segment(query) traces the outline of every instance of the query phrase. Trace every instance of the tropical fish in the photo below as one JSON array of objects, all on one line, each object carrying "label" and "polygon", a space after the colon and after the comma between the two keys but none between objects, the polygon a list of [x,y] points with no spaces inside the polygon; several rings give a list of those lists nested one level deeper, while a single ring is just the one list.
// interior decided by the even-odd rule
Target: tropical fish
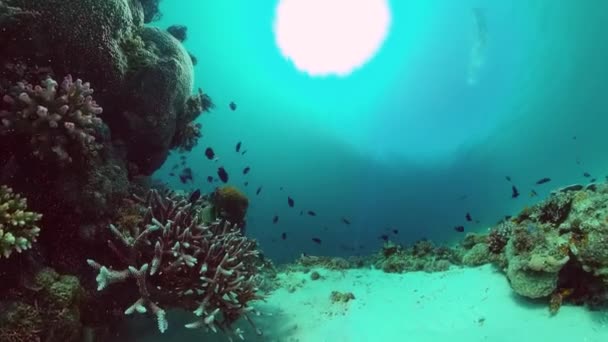
[{"label": "tropical fish", "polygon": [[214,150],[210,147],[207,147],[205,151],[205,156],[208,158],[206,159],[212,160],[215,156]]},{"label": "tropical fish", "polygon": [[250,167],[248,166],[243,169],[243,174],[247,174],[250,170]]},{"label": "tropical fish", "polygon": [[256,195],[259,195],[262,190],[262,189],[261,185],[256,191]]},{"label": "tropical fish", "polygon": [[218,176],[223,183],[225,183],[227,182],[229,178],[228,174],[225,169],[224,167],[219,167],[217,171]]},{"label": "tropical fish", "polygon": [[550,182],[551,180],[551,178],[546,177],[544,178],[543,178],[537,181],[536,184],[538,185]]},{"label": "tropical fish", "polygon": [[311,210],[307,211],[307,214],[310,216],[316,216],[316,213],[313,211],[309,211]]},{"label": "tropical fish", "polygon": [[312,241],[318,244],[321,244],[322,242],[322,240],[320,238],[314,237],[313,236]]},{"label": "tropical fish", "polygon": [[287,200],[289,208],[290,207],[294,207],[294,203],[295,204],[293,199],[292,198],[288,196]]},{"label": "tropical fish", "polygon": [[471,217],[470,213],[467,212],[465,216],[465,217],[468,222],[471,222],[472,221],[472,217]]},{"label": "tropical fish", "polygon": [[455,226],[454,229],[457,232],[464,232],[464,226],[460,225],[459,226]]},{"label": "tropical fish", "polygon": [[236,152],[239,152],[242,144],[240,141],[236,144]]},{"label": "tropical fish", "polygon": [[235,111],[237,109],[237,105],[233,102],[230,102],[229,107],[232,111]]},{"label": "tropical fish", "polygon": [[273,218],[272,222],[274,223],[272,224],[276,224],[278,222],[279,218],[278,214],[277,216],[276,214]]},{"label": "tropical fish", "polygon": [[189,198],[189,202],[191,203],[195,203],[201,197],[201,193],[200,189],[197,189],[193,192],[192,192]]},{"label": "tropical fish", "polygon": [[512,189],[512,198],[517,198],[519,195],[519,193],[516,187],[513,184]]}]

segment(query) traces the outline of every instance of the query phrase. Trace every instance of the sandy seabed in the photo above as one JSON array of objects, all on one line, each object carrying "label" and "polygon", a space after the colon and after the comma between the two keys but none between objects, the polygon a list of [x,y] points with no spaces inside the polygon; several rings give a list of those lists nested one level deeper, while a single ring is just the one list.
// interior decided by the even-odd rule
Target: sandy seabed
[{"label": "sandy seabed", "polygon": [[[283,286],[266,298],[266,302],[255,304],[256,308],[267,314],[255,318],[256,324],[265,334],[261,337],[255,336],[249,326],[241,325],[247,333],[245,341],[307,342],[428,341],[493,341],[608,342],[608,311],[591,311],[584,307],[563,306],[557,315],[551,317],[546,302],[524,300],[512,292],[505,276],[489,265],[477,268],[454,268],[446,272],[432,273],[416,272],[401,274],[388,274],[379,270],[363,269],[336,271],[317,268],[305,274],[298,272],[278,275]],[[228,341],[225,336],[189,330],[179,327],[187,321],[185,315],[171,312],[169,316],[169,330],[162,335],[154,330],[155,326],[138,318],[133,325],[132,336],[125,336],[125,340],[146,342],[167,341]],[[351,292],[356,298],[346,303],[331,303],[331,291]],[[310,275],[312,271],[318,272],[322,278],[312,281]]]}]

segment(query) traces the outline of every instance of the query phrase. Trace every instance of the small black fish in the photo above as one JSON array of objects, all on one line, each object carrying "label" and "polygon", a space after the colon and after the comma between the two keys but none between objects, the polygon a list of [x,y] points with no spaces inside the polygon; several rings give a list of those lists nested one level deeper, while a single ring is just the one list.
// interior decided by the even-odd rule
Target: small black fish
[{"label": "small black fish", "polygon": [[591,176],[588,172],[584,172],[583,175],[583,176],[587,178],[591,177]]},{"label": "small black fish", "polygon": [[551,180],[551,178],[546,177],[541,179],[540,179],[537,181],[536,182],[537,185],[539,185],[550,182]]},{"label": "small black fish", "polygon": [[249,182],[247,180],[245,183],[244,181],[244,186],[248,186]]},{"label": "small black fish", "polygon": [[259,195],[262,190],[262,189],[261,185],[256,191],[256,195]]},{"label": "small black fish", "polygon": [[174,166],[173,164],[172,170],[175,170],[179,168],[179,164],[175,164]]},{"label": "small black fish", "polygon": [[245,155],[247,151],[247,150],[245,150],[240,154]]},{"label": "small black fish", "polygon": [[278,222],[279,218],[278,214],[277,216],[276,214],[273,218],[272,222],[274,223],[272,224],[276,224]]},{"label": "small black fish", "polygon": [[213,177],[212,176],[208,176],[207,179],[208,183],[212,183],[213,181]]},{"label": "small black fish", "polygon": [[187,168],[183,169],[179,176],[181,182],[185,185],[188,180],[192,181],[193,179],[192,171],[190,168]]},{"label": "small black fish", "polygon": [[196,201],[200,199],[201,195],[201,193],[200,189],[197,189],[193,192],[192,192],[189,198],[189,202],[191,203],[195,203]]},{"label": "small black fish", "polygon": [[240,150],[242,143],[239,141],[236,145],[236,152],[240,152]]},{"label": "small black fish", "polygon": [[392,230],[393,234],[397,235],[399,233],[398,229],[394,229]]},{"label": "small black fish", "polygon": [[288,196],[287,201],[289,207],[294,207],[294,203],[295,204],[293,199],[292,198]]},{"label": "small black fish", "polygon": [[320,238],[314,237],[313,236],[312,241],[318,244],[321,244],[322,242],[322,240]]},{"label": "small black fish", "polygon": [[517,198],[519,195],[519,193],[516,187],[513,184],[512,189],[512,198]]},{"label": "small black fish", "polygon": [[344,224],[350,225],[351,224],[350,220],[349,220],[346,218],[342,217],[341,220]]},{"label": "small black fish", "polygon": [[464,232],[464,226],[460,225],[461,226],[455,226],[454,229],[456,232]]},{"label": "small black fish", "polygon": [[219,167],[217,171],[218,176],[223,183],[225,183],[227,182],[229,178],[228,174],[224,168],[225,167]]},{"label": "small black fish", "polygon": [[538,195],[536,191],[535,190],[531,190],[530,197],[536,197]]},{"label": "small black fish", "polygon": [[512,180],[510,176],[505,176],[505,179],[510,182],[512,181],[510,180]]},{"label": "small black fish", "polygon": [[595,178],[591,178],[593,179],[590,179],[591,184],[592,183],[596,182],[597,179]]},{"label": "small black fish", "polygon": [[183,160],[184,160],[188,157],[185,155],[180,155],[180,159]]},{"label": "small black fish", "polygon": [[233,102],[230,102],[229,107],[232,111],[235,111],[237,109],[237,105]]},{"label": "small black fish", "polygon": [[473,221],[472,220],[470,213],[467,212],[465,216],[466,220],[469,222]]},{"label": "small black fish", "polygon": [[378,237],[386,242],[388,242],[389,238],[388,235],[384,234],[382,235],[381,235]]},{"label": "small black fish", "polygon": [[168,174],[170,175],[168,176],[174,177],[175,175],[176,174],[172,172]]},{"label": "small black fish", "polygon": [[205,151],[205,156],[210,160],[214,159],[215,155],[215,154],[212,148],[211,147],[207,147]]},{"label": "small black fish", "polygon": [[243,169],[243,174],[245,175],[250,171],[250,167],[248,166]]},{"label": "small black fish", "polygon": [[307,214],[310,216],[316,216],[316,213],[313,211],[309,211],[311,210],[307,211]]},{"label": "small black fish", "polygon": [[505,215],[504,218],[506,220],[510,220],[512,217],[512,215]]},{"label": "small black fish", "polygon": [[284,231],[281,235],[281,239],[284,240],[286,240],[287,236],[287,235]]},{"label": "small black fish", "polygon": [[186,160],[184,160],[181,162],[181,166],[185,166],[186,164]]}]

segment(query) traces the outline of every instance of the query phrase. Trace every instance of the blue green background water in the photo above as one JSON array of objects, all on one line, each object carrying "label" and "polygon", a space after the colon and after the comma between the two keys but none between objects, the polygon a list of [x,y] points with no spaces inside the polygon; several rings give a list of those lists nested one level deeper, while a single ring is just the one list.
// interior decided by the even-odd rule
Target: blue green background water
[{"label": "blue green background water", "polygon": [[[302,253],[332,255],[368,254],[377,250],[382,242],[377,236],[387,234],[397,242],[409,243],[424,237],[441,242],[451,242],[463,236],[451,228],[463,224],[466,231],[485,230],[497,220],[539,200],[528,196],[533,187],[541,197],[558,186],[590,181],[581,174],[588,172],[602,182],[608,174],[606,163],[608,47],[603,19],[608,3],[604,1],[390,1],[393,22],[387,40],[374,59],[348,77],[313,78],[295,69],[280,53],[274,39],[272,22],[277,1],[253,1],[231,0],[213,1],[184,0],[162,2],[163,19],[154,24],[164,28],[174,24],[188,25],[189,38],[184,44],[197,58],[196,85],[211,95],[218,108],[200,118],[205,136],[188,156],[188,165],[194,170],[194,183],[185,185],[168,175],[179,156],[173,155],[156,175],[176,188],[212,191],[217,184],[208,184],[205,177],[215,174],[218,165],[224,165],[231,176],[230,183],[244,190],[250,199],[247,233],[259,240],[267,255],[280,262],[290,260]],[[466,83],[472,47],[478,36],[472,8],[483,8],[488,30],[483,66],[478,72],[476,85]],[[204,158],[204,148],[212,146],[221,161],[215,163]],[[504,179],[508,174],[522,194],[516,199],[511,199],[511,184]],[[551,177],[553,182],[537,187],[533,183],[543,177]],[[243,141],[244,156],[234,152],[236,141]],[[299,216],[300,210],[316,210],[317,217]],[[297,201],[294,210],[286,206],[288,194]],[[228,102],[235,101],[239,109],[230,112]],[[465,222],[466,211],[479,223]],[[344,225],[339,218],[350,217],[352,225]],[[321,246],[311,241],[312,236],[323,239]],[[246,165],[252,169],[246,177],[241,172]],[[257,186],[264,186],[260,196],[254,195]],[[280,216],[278,225],[271,224],[275,214]],[[394,228],[400,229],[397,236],[389,231]],[[285,242],[280,237],[282,232],[288,233]]]}]

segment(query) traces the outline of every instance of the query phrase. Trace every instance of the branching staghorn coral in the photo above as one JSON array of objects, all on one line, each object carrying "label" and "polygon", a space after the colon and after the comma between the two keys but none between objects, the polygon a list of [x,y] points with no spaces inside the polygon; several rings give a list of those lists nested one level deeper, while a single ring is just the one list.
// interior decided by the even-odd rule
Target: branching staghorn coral
[{"label": "branching staghorn coral", "polygon": [[11,188],[4,185],[0,187],[0,257],[9,258],[14,251],[19,253],[30,248],[35,241],[41,229],[36,225],[43,215],[33,212],[27,211],[27,200],[14,193]]},{"label": "branching staghorn coral", "polygon": [[52,78],[48,78],[35,86],[26,82],[19,82],[5,91],[0,88],[0,95],[3,99],[0,103],[0,136],[24,137],[28,139],[34,155],[42,160],[56,159],[62,162],[71,162],[75,154],[84,155],[95,155],[101,146],[96,140],[96,132],[102,125],[102,121],[96,116],[102,113],[102,108],[98,106],[91,96],[93,91],[89,83],[84,83],[78,78],[75,82],[69,74],[60,85]]},{"label": "branching staghorn coral", "polygon": [[137,284],[140,298],[126,310],[124,314],[151,312],[157,319],[159,329],[162,333],[168,328],[165,309],[180,308],[192,311],[200,319],[185,326],[189,328],[204,328],[216,331],[232,332],[236,337],[243,338],[241,329],[230,330],[231,324],[242,316],[253,325],[248,312],[258,313],[247,303],[260,297],[256,294],[259,254],[254,241],[242,235],[238,228],[225,221],[216,221],[210,224],[203,224],[199,213],[201,206],[198,202],[192,203],[185,197],[172,193],[162,194],[152,189],[145,199],[137,198],[143,207],[143,220],[127,229],[110,225],[110,229],[117,242],[108,241],[110,248],[127,267],[115,270],[100,264],[93,260],[87,260],[88,264],[97,270],[98,290],[102,290],[112,284],[132,280]]}]

